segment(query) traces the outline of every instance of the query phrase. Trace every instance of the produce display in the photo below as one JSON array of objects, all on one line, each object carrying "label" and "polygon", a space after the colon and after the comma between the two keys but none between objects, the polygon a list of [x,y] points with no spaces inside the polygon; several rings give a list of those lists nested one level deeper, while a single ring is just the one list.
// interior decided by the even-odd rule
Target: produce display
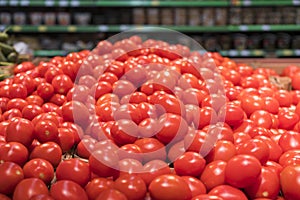
[{"label": "produce display", "polygon": [[[254,68],[246,64],[238,63],[217,53],[205,53],[193,52],[185,46],[152,39],[143,40],[137,35],[113,43],[102,40],[93,51],[86,50],[69,54],[64,57],[54,57],[48,62],[40,62],[37,66],[28,61],[14,66],[14,76],[0,81],[0,199],[27,200],[103,200],[107,199],[122,200],[234,200],[300,200],[300,68],[296,66],[287,66],[280,75],[270,68]],[[291,78],[291,90],[281,89],[272,80],[282,76]]]}]

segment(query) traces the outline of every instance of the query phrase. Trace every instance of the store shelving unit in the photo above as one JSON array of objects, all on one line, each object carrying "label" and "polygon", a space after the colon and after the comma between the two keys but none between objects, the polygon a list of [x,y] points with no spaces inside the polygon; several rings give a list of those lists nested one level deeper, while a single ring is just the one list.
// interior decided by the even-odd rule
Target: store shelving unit
[{"label": "store shelving unit", "polygon": [[[12,9],[20,7],[39,8],[44,8],[51,7],[51,9],[85,7],[85,11],[88,11],[89,7],[99,7],[103,8],[120,7],[132,8],[141,7],[145,8],[176,7],[245,7],[263,7],[267,6],[271,7],[278,6],[300,6],[300,0],[276,0],[272,1],[258,0],[185,0],[125,0],[74,0],[0,0],[0,7],[6,7]],[[60,25],[29,25],[11,25],[9,32],[27,34],[36,33],[42,34],[53,33],[71,34],[84,33],[116,33],[132,29],[147,27],[151,27],[151,25],[134,25],[130,24],[126,25],[122,24],[111,25],[105,24],[71,25],[64,26]],[[171,25],[159,25],[159,27],[167,28],[188,34],[207,33],[244,33],[257,32],[261,33],[268,32],[283,32],[287,31],[300,33],[300,24],[274,24],[246,25],[242,24],[240,25],[205,26]],[[259,49],[255,50],[244,50],[240,51],[236,50],[231,50],[221,51],[220,53],[225,56],[236,57],[264,57],[270,55],[269,52]],[[298,49],[286,49],[274,51],[271,54],[280,57],[300,56],[300,54]],[[43,51],[36,51],[34,55],[43,56],[65,55],[68,52],[57,50],[45,50]],[[8,26],[0,25],[0,30],[4,30]]]}]

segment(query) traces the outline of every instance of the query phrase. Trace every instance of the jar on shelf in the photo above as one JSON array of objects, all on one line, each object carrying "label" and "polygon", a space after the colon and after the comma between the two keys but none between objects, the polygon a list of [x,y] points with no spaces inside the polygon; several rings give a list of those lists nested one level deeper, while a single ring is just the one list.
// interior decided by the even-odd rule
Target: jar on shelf
[{"label": "jar on shelf", "polygon": [[292,44],[292,49],[300,49],[300,35],[295,35],[294,37],[293,35]]},{"label": "jar on shelf", "polygon": [[254,9],[252,8],[243,8],[242,13],[242,24],[253,24],[255,23],[254,18],[255,20],[255,16]]},{"label": "jar on shelf", "polygon": [[173,10],[170,8],[162,8],[160,11],[161,20],[161,24],[164,25],[173,25],[174,23]]},{"label": "jar on shelf", "polygon": [[222,50],[227,50],[231,49],[232,44],[232,40],[231,36],[226,34],[227,35],[222,35],[218,37],[219,39],[219,43],[221,47]]},{"label": "jar on shelf", "polygon": [[238,50],[245,50],[247,47],[247,35],[243,34],[234,34],[233,37],[233,44],[235,49]]},{"label": "jar on shelf", "polygon": [[255,23],[258,24],[267,24],[269,23],[268,18],[268,12],[271,12],[271,9],[267,8],[257,8],[255,14],[256,12],[255,17],[256,15],[255,20],[256,18]]},{"label": "jar on shelf", "polygon": [[34,12],[30,13],[30,21],[32,25],[38,25],[42,24],[43,13],[39,12]]},{"label": "jar on shelf", "polygon": [[239,7],[233,7],[229,9],[231,10],[230,11],[229,18],[230,16],[229,21],[229,23],[232,25],[238,25],[242,24],[242,14],[241,16],[242,9]]},{"label": "jar on shelf", "polygon": [[280,33],[278,34],[277,35],[277,47],[281,49],[288,49],[290,48],[291,36],[289,34],[285,33]]},{"label": "jar on shelf", "polygon": [[142,25],[146,23],[145,9],[143,8],[133,8],[133,24],[138,25]]},{"label": "jar on shelf", "polygon": [[300,24],[300,7],[297,7],[296,10],[295,22],[296,24]]},{"label": "jar on shelf", "polygon": [[[282,13],[281,13],[279,8],[274,8],[274,10],[273,10],[269,13],[268,14],[268,18],[269,24],[281,24]],[[283,18],[284,20],[284,17]]]},{"label": "jar on shelf", "polygon": [[12,17],[10,13],[8,12],[1,12],[0,15],[0,20],[2,25],[10,25],[12,22]]},{"label": "jar on shelf", "polygon": [[91,13],[87,12],[81,12],[79,13],[80,12],[74,14],[75,23],[79,25],[88,25],[90,23],[91,19]]},{"label": "jar on shelf", "polygon": [[276,48],[276,39],[277,39],[275,34],[269,33],[263,35],[263,39],[262,46],[263,44],[263,49],[268,50],[275,50]]},{"label": "jar on shelf", "polygon": [[160,21],[159,20],[159,9],[157,8],[147,8],[147,20],[148,24],[155,25],[159,25]]},{"label": "jar on shelf", "polygon": [[203,9],[201,14],[202,16],[202,25],[205,26],[211,26],[215,25],[214,14],[215,16],[214,10],[215,12],[214,8],[205,8],[207,9]]},{"label": "jar on shelf", "polygon": [[201,15],[200,17],[201,8],[189,8],[187,12],[189,13],[187,13],[188,15],[188,24],[192,26],[197,26],[201,24]]},{"label": "jar on shelf", "polygon": [[220,25],[218,26],[225,25],[227,24],[227,8],[215,8],[215,25]]},{"label": "jar on shelf", "polygon": [[13,18],[14,24],[18,25],[22,25],[26,24],[26,14],[23,12],[16,12],[13,14]]},{"label": "jar on shelf", "polygon": [[47,25],[55,25],[56,23],[56,14],[53,12],[46,12],[46,14],[45,12],[43,16],[44,18],[44,23]]},{"label": "jar on shelf", "polygon": [[57,15],[58,20],[58,24],[61,25],[70,25],[71,23],[71,18],[70,13],[66,12],[59,12]]},{"label": "jar on shelf", "polygon": [[186,25],[187,21],[187,12],[185,11],[188,11],[184,8],[175,8],[174,11],[174,19],[175,25]]},{"label": "jar on shelf", "polygon": [[260,49],[261,47],[261,42],[262,38],[260,34],[252,34],[254,35],[249,35],[248,37],[247,44],[247,48],[250,49]]},{"label": "jar on shelf", "polygon": [[280,9],[280,13],[282,13],[282,23],[285,24],[295,24],[296,22],[296,8],[294,7],[280,7],[282,8],[278,8]]}]

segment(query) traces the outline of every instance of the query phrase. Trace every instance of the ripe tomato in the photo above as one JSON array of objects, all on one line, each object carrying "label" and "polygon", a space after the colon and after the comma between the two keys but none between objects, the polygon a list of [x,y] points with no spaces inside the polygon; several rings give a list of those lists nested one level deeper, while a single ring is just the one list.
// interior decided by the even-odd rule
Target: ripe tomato
[{"label": "ripe tomato", "polygon": [[[4,162],[0,164],[0,177],[1,175],[0,184],[0,193],[7,195],[8,195],[12,194],[17,184],[24,178],[24,174],[22,168],[17,164],[13,162]],[[1,196],[0,199],[2,199]]]},{"label": "ripe tomato", "polygon": [[18,98],[25,99],[27,97],[28,93],[27,89],[23,84],[19,84],[15,83],[9,86],[9,96],[11,99],[14,98]]},{"label": "ripe tomato", "polygon": [[49,161],[43,159],[37,158],[36,158],[29,161],[23,166],[24,176],[26,178],[38,178],[42,180],[46,185],[50,184],[52,180],[54,177],[54,169],[52,165]]},{"label": "ripe tomato", "polygon": [[232,142],[224,140],[220,140],[216,142],[215,146],[209,153],[205,158],[209,164],[211,161],[220,160],[227,161],[232,158],[232,157],[236,155],[236,148],[234,144]]},{"label": "ripe tomato", "polygon": [[15,99],[12,99],[7,102],[6,109],[9,110],[13,108],[16,108],[20,110],[21,112],[23,108],[28,105],[27,101],[23,100],[25,99],[17,98],[13,98]]},{"label": "ripe tomato", "polygon": [[279,164],[284,167],[288,165],[295,165],[300,164],[300,151],[298,150],[289,150],[285,152],[280,156],[279,160]]},{"label": "ripe tomato", "polygon": [[184,180],[188,185],[191,191],[192,195],[192,197],[194,197],[201,194],[206,194],[206,188],[204,184],[198,179],[194,177],[190,176],[182,176],[182,180],[183,178]]},{"label": "ripe tomato", "polygon": [[184,176],[193,176],[195,177],[200,176],[200,175],[204,169],[206,162],[204,158],[198,153],[194,152],[185,152],[184,154],[174,161],[174,169],[177,175]]},{"label": "ripe tomato", "polygon": [[51,84],[46,82],[47,83],[41,83],[41,84],[37,86],[37,95],[39,95],[42,99],[46,101],[50,99],[54,94],[54,88]]},{"label": "ripe tomato", "polygon": [[62,180],[55,182],[51,187],[50,191],[50,195],[56,200],[63,200],[67,199],[78,200],[88,200],[87,194],[86,193],[82,187],[78,184],[72,181],[68,180]]},{"label": "ripe tomato", "polygon": [[280,187],[279,178],[277,174],[273,171],[267,167],[262,167],[262,170],[260,175],[253,185],[249,186],[250,187],[245,188],[245,192],[251,199],[258,198],[265,198],[274,199],[279,195]]},{"label": "ripe tomato", "polygon": [[280,176],[280,182],[283,194],[285,199],[288,200],[292,200],[299,199],[300,197],[299,191],[296,190],[299,188],[300,165],[294,165],[296,166],[289,165],[291,166],[287,166],[281,171]]},{"label": "ripe tomato", "polygon": [[265,107],[265,103],[263,99],[259,96],[255,95],[246,95],[245,97],[244,95],[242,99],[241,97],[241,106],[245,113],[249,116],[255,111],[258,110],[263,110]]},{"label": "ripe tomato", "polygon": [[221,108],[219,114],[219,118],[221,119],[224,117],[226,123],[232,127],[237,126],[242,123],[244,118],[245,114],[241,107],[231,104],[226,104],[225,106]]},{"label": "ripe tomato", "polygon": [[291,131],[286,131],[286,132],[282,134],[279,140],[279,144],[284,152],[295,149],[295,150],[299,149],[300,145],[300,134],[299,132]]},{"label": "ripe tomato", "polygon": [[44,101],[40,96],[36,95],[31,95],[29,96],[25,99],[28,104],[31,105],[35,105],[42,106],[44,102]]},{"label": "ripe tomato", "polygon": [[62,151],[60,147],[57,143],[53,142],[47,142],[37,146],[32,150],[30,155],[30,159],[37,158],[45,159],[46,160],[50,162],[53,166],[54,167],[58,167],[56,166],[60,163],[62,155]]},{"label": "ripe tomato", "polygon": [[201,195],[198,195],[192,198],[192,200],[222,200],[224,199],[220,197],[215,195],[203,194],[199,194]]},{"label": "ripe tomato", "polygon": [[8,142],[8,143],[1,145],[0,146],[0,161],[3,162],[8,161],[13,162],[21,166],[23,166],[28,159],[28,153],[29,155],[27,148],[22,144],[18,142]]},{"label": "ripe tomato", "polygon": [[138,126],[131,120],[125,119],[122,119],[115,121],[111,128],[111,135],[113,138],[115,143],[121,146],[127,144],[133,143],[136,141],[138,134]]},{"label": "ripe tomato", "polygon": [[299,85],[300,85],[299,79],[300,81],[299,77],[300,79],[300,72],[298,68],[297,71],[294,75],[293,73],[292,80],[292,84],[291,82],[293,89],[298,90],[300,89]]},{"label": "ripe tomato", "polygon": [[49,120],[45,119],[47,120],[40,119],[35,125],[34,130],[35,138],[39,141],[43,143],[50,141],[57,141],[58,137],[58,130],[57,126],[54,121]]},{"label": "ripe tomato", "polygon": [[49,193],[48,189],[46,185],[41,179],[37,178],[26,178],[19,182],[17,186],[15,188],[13,195],[13,199],[16,200],[30,200],[31,198],[32,197],[39,194],[47,194]]},{"label": "ripe tomato", "polygon": [[90,114],[88,108],[82,103],[78,101],[72,101],[65,103],[62,107],[62,115],[65,121],[75,122],[75,123],[85,127],[89,124],[89,120]]},{"label": "ripe tomato", "polygon": [[83,187],[89,182],[91,176],[91,172],[89,166],[89,164],[76,158],[72,158],[72,159],[65,160],[61,162],[60,163],[57,167],[56,170],[56,176],[57,180],[70,180],[75,182]]},{"label": "ripe tomato", "polygon": [[153,160],[157,160],[157,159],[165,161],[166,159],[166,150],[164,144],[163,144],[158,140],[155,138],[142,138],[137,140],[133,143],[139,147],[143,155],[143,159],[145,163],[146,162]]},{"label": "ripe tomato", "polygon": [[82,158],[88,159],[88,158],[90,155],[95,149],[95,145],[97,141],[96,139],[89,137],[83,137],[79,143],[78,143],[76,151],[77,155],[81,157]]},{"label": "ripe tomato", "polygon": [[[253,156],[247,155],[237,155],[230,159],[227,164],[225,170],[225,181],[231,185],[238,188],[244,188],[249,186],[253,184],[259,176],[261,172],[261,165],[258,159]],[[242,169],[244,170],[239,170]],[[236,173],[231,173],[234,172]]]},{"label": "ripe tomato", "polygon": [[287,107],[291,106],[293,101],[292,96],[287,90],[277,90],[279,91],[275,91],[274,96],[274,98],[278,101],[280,106],[283,107]]},{"label": "ripe tomato", "polygon": [[255,126],[263,127],[269,129],[271,128],[273,123],[272,120],[271,114],[269,112],[262,110],[257,110],[253,112],[250,116],[250,120],[252,120],[253,121]]},{"label": "ripe tomato", "polygon": [[56,93],[66,95],[71,88],[73,87],[73,83],[71,79],[68,75],[62,74],[54,77],[51,83]]},{"label": "ripe tomato", "polygon": [[27,147],[31,144],[34,138],[34,132],[33,134],[34,128],[34,127],[31,121],[28,120],[23,118],[19,118],[15,117],[16,118],[12,118],[6,129],[6,141],[9,142],[19,142]]},{"label": "ripe tomato", "polygon": [[168,175],[162,175],[157,177],[150,183],[149,188],[149,192],[151,197],[155,199],[159,199],[164,200],[168,199],[177,200],[186,200],[191,199],[192,195],[188,185],[180,176],[170,174]]},{"label": "ripe tomato", "polygon": [[124,194],[119,191],[115,189],[107,189],[100,193],[100,194],[95,200],[109,199],[120,200],[128,200],[126,196],[124,195],[126,194]]},{"label": "ripe tomato", "polygon": [[68,151],[73,147],[75,143],[75,139],[74,132],[71,128],[65,128],[61,127],[63,128],[58,128],[58,133],[57,138],[58,136],[57,143],[60,147],[64,153]]},{"label": "ripe tomato", "polygon": [[36,105],[29,105],[25,106],[22,110],[22,117],[26,119],[31,120],[38,115],[44,112],[44,111],[40,106]]},{"label": "ripe tomato", "polygon": [[54,200],[54,198],[49,195],[51,194],[37,194],[39,195],[34,195],[34,196],[29,199],[31,200]]},{"label": "ripe tomato", "polygon": [[147,189],[146,185],[143,179],[140,177],[136,175],[135,175],[126,174],[121,176],[117,179],[116,180],[114,184],[114,188],[118,190],[124,194],[128,199],[137,200],[144,199],[146,195]]},{"label": "ripe tomato", "polygon": [[215,195],[220,197],[224,200],[246,200],[248,199],[244,193],[240,190],[236,188],[229,185],[220,185],[218,186],[213,188],[208,194],[211,195]]},{"label": "ripe tomato", "polygon": [[109,189],[113,189],[114,185],[114,181],[106,178],[104,178],[98,177],[100,178],[95,178],[90,181],[85,187],[85,190],[87,194],[89,199],[96,199],[98,195],[104,191],[104,190]]}]

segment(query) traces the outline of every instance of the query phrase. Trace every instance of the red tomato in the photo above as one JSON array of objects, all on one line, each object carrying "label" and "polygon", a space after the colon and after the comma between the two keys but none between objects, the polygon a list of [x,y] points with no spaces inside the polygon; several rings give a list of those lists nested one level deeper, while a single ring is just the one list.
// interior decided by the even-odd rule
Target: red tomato
[{"label": "red tomato", "polygon": [[250,120],[252,120],[253,121],[255,126],[263,127],[269,129],[271,128],[273,123],[272,122],[272,118],[270,113],[266,111],[262,110],[257,110],[253,112],[250,116]]},{"label": "red tomato", "polygon": [[44,112],[44,111],[40,106],[36,105],[29,105],[25,106],[22,110],[22,117],[26,119],[31,120],[38,115]]},{"label": "red tomato", "polygon": [[42,106],[44,102],[44,101],[40,96],[36,95],[31,95],[29,96],[25,99],[29,105],[35,105]]},{"label": "red tomato", "polygon": [[31,77],[25,73],[20,73],[16,75],[15,75],[13,79],[13,83],[20,84],[24,85],[26,87],[28,94],[33,94],[31,93],[35,90],[36,86],[32,77]]},{"label": "red tomato", "polygon": [[[253,184],[259,176],[261,172],[261,165],[258,159],[257,160],[254,156],[244,155],[237,155],[230,159],[227,164],[225,170],[225,181],[231,185],[238,188],[244,188],[249,186]],[[231,173],[234,172],[236,173]]]},{"label": "red tomato", "polygon": [[278,100],[276,98],[272,97],[264,97],[263,99],[265,102],[265,107],[264,109],[270,113],[275,114],[277,114],[279,110],[280,105],[279,104]]},{"label": "red tomato", "polygon": [[219,113],[219,118],[223,119],[222,118],[224,117],[226,123],[231,126],[231,127],[236,126],[242,123],[245,115],[244,112],[241,107],[232,104],[228,104],[224,106],[226,107],[222,107]]},{"label": "red tomato", "polygon": [[219,197],[220,196],[205,194],[200,194],[202,195],[198,195],[192,198],[192,200],[223,200],[223,198]]},{"label": "red tomato", "polygon": [[286,110],[280,110],[278,114],[279,128],[285,129],[288,130],[292,130],[298,122],[299,122],[300,118],[298,114],[294,112]]},{"label": "red tomato", "polygon": [[88,108],[82,103],[78,101],[72,101],[65,103],[62,107],[62,115],[65,121],[75,122],[77,122],[75,123],[83,126],[87,126],[87,125],[89,121],[90,114]]},{"label": "red tomato", "polygon": [[58,105],[56,106],[61,106],[66,103],[67,100],[65,95],[61,94],[55,94],[50,98],[49,102]]},{"label": "red tomato", "polygon": [[41,84],[37,86],[37,95],[38,95],[46,101],[50,99],[54,94],[54,88],[51,84],[46,82],[47,83],[41,83]]},{"label": "red tomato", "polygon": [[274,96],[274,98],[278,100],[280,106],[283,107],[287,107],[291,106],[293,101],[292,96],[287,90],[277,90],[279,91],[275,91]]},{"label": "red tomato", "polygon": [[170,175],[162,175],[157,177],[150,183],[149,188],[149,192],[151,197],[155,199],[160,199],[185,200],[191,199],[191,192],[187,183],[180,177],[176,175],[168,174]]},{"label": "red tomato", "polygon": [[117,144],[121,146],[127,144],[133,143],[136,141],[138,134],[138,126],[131,120],[125,119],[122,119],[115,121],[111,128],[111,135],[116,143]]},{"label": "red tomato", "polygon": [[177,175],[184,176],[193,176],[195,177],[200,176],[200,175],[203,171],[206,163],[205,159],[198,153],[194,152],[185,152],[184,154],[174,161],[174,169]]},{"label": "red tomato", "polygon": [[[0,193],[7,195],[8,195],[12,194],[17,184],[24,178],[24,174],[22,168],[17,164],[13,162],[4,162],[0,164],[0,177],[1,175],[0,184]],[[2,199],[1,196],[0,199]]]},{"label": "red tomato", "polygon": [[201,174],[200,179],[204,184],[206,187],[208,191],[217,186],[225,184],[225,170],[227,163],[223,161],[219,160],[215,160],[217,161],[213,161],[210,163],[208,163],[204,169],[203,173]]},{"label": "red tomato", "polygon": [[263,110],[265,108],[265,104],[264,100],[260,97],[256,95],[246,95],[245,97],[244,95],[242,99],[241,97],[241,106],[245,113],[249,116],[255,111],[258,110]]},{"label": "red tomato", "polygon": [[60,163],[57,167],[56,170],[56,176],[57,180],[70,180],[75,182],[83,187],[89,182],[91,176],[91,172],[89,166],[89,164],[76,158],[72,158],[72,159],[65,160],[61,162]]},{"label": "red tomato", "polygon": [[220,185],[210,190],[211,191],[207,194],[211,195],[215,195],[220,197],[224,200],[246,200],[248,199],[244,193],[240,190],[234,187],[227,185]]},{"label": "red tomato", "polygon": [[33,63],[28,61],[29,62],[22,62],[20,65],[19,63],[16,67],[15,66],[13,71],[14,73],[15,74],[19,74],[17,73],[25,72],[29,70],[34,68],[35,66]]},{"label": "red tomato", "polygon": [[34,132],[33,134],[34,128],[34,127],[31,121],[28,120],[23,118],[12,118],[9,123],[6,130],[6,141],[9,142],[19,142],[26,146],[27,147],[31,144],[34,138]]},{"label": "red tomato", "polygon": [[18,98],[25,99],[27,97],[28,93],[27,89],[24,85],[20,84],[13,84],[9,86],[9,96],[11,99],[14,98]]},{"label": "red tomato", "polygon": [[58,136],[57,142],[61,148],[64,153],[70,150],[74,146],[75,142],[75,138],[74,133],[71,128],[65,128],[61,127],[63,128],[58,128],[58,133],[57,138]]},{"label": "red tomato", "polygon": [[58,137],[58,130],[57,126],[54,122],[50,120],[46,120],[40,119],[36,124],[34,130],[35,138],[39,141],[43,143],[50,141],[57,141]]},{"label": "red tomato", "polygon": [[122,193],[119,191],[115,189],[107,189],[100,193],[100,194],[95,200],[109,199],[120,200],[128,200],[126,196]]},{"label": "red tomato", "polygon": [[54,167],[58,167],[56,166],[60,163],[62,155],[62,151],[60,147],[57,143],[53,142],[46,142],[35,147],[32,151],[30,155],[30,159],[37,158],[45,159],[46,160],[50,162],[53,166]]},{"label": "red tomato", "polygon": [[293,88],[293,89],[298,90],[300,89],[300,85],[299,87],[300,83],[299,81],[300,79],[300,72],[298,67],[297,69],[297,71],[294,75],[293,73],[292,79],[292,83],[291,84]]},{"label": "red tomato", "polygon": [[255,139],[259,139],[268,145],[270,151],[269,158],[270,161],[278,161],[279,157],[281,156],[283,151],[282,150],[282,149],[279,144],[278,144],[273,140],[270,138],[266,136],[260,135],[262,136],[256,136]]},{"label": "red tomato", "polygon": [[77,155],[81,157],[82,158],[88,159],[88,158],[93,151],[94,151],[96,142],[97,142],[97,140],[93,138],[89,137],[83,137],[79,143],[78,143],[76,151]]},{"label": "red tomato", "polygon": [[101,177],[99,178],[95,178],[90,181],[85,187],[85,190],[87,194],[89,199],[96,199],[99,194],[101,194],[104,190],[109,189],[113,189],[114,185],[114,181],[106,178],[101,178]]},{"label": "red tomato", "polygon": [[267,167],[262,167],[262,170],[260,175],[253,185],[249,186],[250,187],[245,188],[245,192],[251,199],[258,198],[265,198],[274,199],[279,195],[280,187],[279,178],[277,174],[273,171]]},{"label": "red tomato", "polygon": [[67,199],[78,200],[88,200],[87,194],[86,193],[82,187],[78,184],[72,181],[68,180],[62,180],[55,182],[51,187],[50,191],[50,195],[56,200],[63,200]]},{"label": "red tomato", "polygon": [[280,176],[280,182],[283,195],[286,200],[292,200],[299,199],[300,197],[300,195],[298,189],[299,187],[300,165],[291,166],[291,165],[286,167],[281,171]]},{"label": "red tomato", "polygon": [[51,183],[51,182],[54,177],[54,169],[52,165],[49,161],[43,159],[37,158],[36,158],[29,161],[23,166],[24,176],[26,178],[38,178],[42,180],[47,185]]},{"label": "red tomato", "polygon": [[61,94],[66,95],[71,88],[73,87],[73,83],[70,77],[64,74],[60,74],[62,75],[58,75],[53,78],[52,82],[51,82],[55,92],[59,94]]},{"label": "red tomato", "polygon": [[234,144],[232,142],[224,140],[220,140],[216,142],[215,146],[209,153],[205,158],[209,164],[211,161],[220,160],[227,161],[232,158],[232,157],[236,155],[236,148]]},{"label": "red tomato", "polygon": [[16,108],[20,110],[21,112],[23,108],[29,104],[23,99],[19,98],[15,98],[13,99],[12,99],[8,101],[6,107],[7,105],[6,109],[9,110],[13,108]]},{"label": "red tomato", "polygon": [[298,132],[292,131],[288,131],[284,133],[283,133],[280,138],[279,140],[279,144],[284,152],[295,149],[296,150],[300,148],[300,133]]},{"label": "red tomato", "polygon": [[54,200],[54,198],[49,195],[51,194],[37,194],[39,195],[34,195],[34,196],[29,199],[31,200]]},{"label": "red tomato", "polygon": [[268,146],[263,140],[257,139],[252,139],[240,144],[237,148],[237,154],[244,154],[251,155],[257,158],[261,163],[263,165],[269,160],[270,152],[270,150]]},{"label": "red tomato", "polygon": [[204,184],[198,179],[194,177],[190,176],[182,176],[182,178],[188,185],[191,191],[192,195],[192,197],[194,197],[201,194],[206,194],[206,188]]},{"label": "red tomato", "polygon": [[279,160],[279,164],[284,167],[288,165],[295,165],[300,164],[300,151],[298,150],[289,150],[285,152],[280,156]]},{"label": "red tomato", "polygon": [[134,144],[138,146],[140,149],[143,155],[143,159],[145,163],[146,162],[158,159],[163,161],[166,160],[166,150],[164,144],[163,144],[158,140],[155,138],[142,138],[137,140],[136,140]]},{"label": "red tomato", "polygon": [[18,142],[9,142],[3,145],[0,145],[0,159],[2,162],[7,161],[13,162],[21,166],[23,166],[28,159],[28,153],[29,155],[27,148],[22,144]]},{"label": "red tomato", "polygon": [[117,179],[116,180],[114,184],[114,188],[118,190],[124,194],[128,199],[137,200],[144,199],[146,195],[147,189],[146,185],[143,179],[140,177],[136,175],[132,175],[126,174],[121,176]]},{"label": "red tomato", "polygon": [[14,191],[13,195],[13,199],[16,200],[30,200],[31,198],[32,197],[39,194],[47,194],[49,193],[48,189],[46,185],[41,179],[37,178],[26,178],[19,182]]}]

